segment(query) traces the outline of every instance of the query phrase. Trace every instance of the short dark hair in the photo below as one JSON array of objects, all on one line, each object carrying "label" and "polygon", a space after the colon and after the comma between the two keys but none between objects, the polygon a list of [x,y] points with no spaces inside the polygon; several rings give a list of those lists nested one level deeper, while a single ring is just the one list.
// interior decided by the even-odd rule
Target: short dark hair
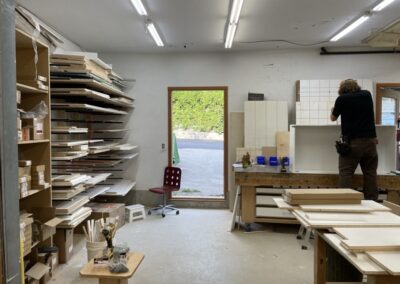
[{"label": "short dark hair", "polygon": [[348,93],[353,93],[357,92],[361,90],[361,87],[359,86],[357,81],[353,79],[345,79],[347,80],[343,80],[340,84],[339,91],[338,90],[339,95],[342,95]]}]

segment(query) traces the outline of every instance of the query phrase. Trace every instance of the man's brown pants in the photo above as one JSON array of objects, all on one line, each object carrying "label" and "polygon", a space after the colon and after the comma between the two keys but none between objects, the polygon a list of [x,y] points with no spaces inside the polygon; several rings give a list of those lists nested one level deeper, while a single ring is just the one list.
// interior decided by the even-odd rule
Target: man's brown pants
[{"label": "man's brown pants", "polygon": [[376,146],[376,140],[369,138],[360,138],[351,140],[351,153],[345,156],[339,156],[339,186],[343,188],[352,188],[352,179],[355,171],[358,165],[359,164],[363,173],[364,185],[364,198],[370,200],[377,200],[378,196],[377,177],[378,156]]}]

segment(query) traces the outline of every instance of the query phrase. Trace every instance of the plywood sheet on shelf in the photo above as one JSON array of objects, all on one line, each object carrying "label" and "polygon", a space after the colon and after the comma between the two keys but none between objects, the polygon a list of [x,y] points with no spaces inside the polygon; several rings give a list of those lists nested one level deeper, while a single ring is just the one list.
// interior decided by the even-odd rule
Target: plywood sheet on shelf
[{"label": "plywood sheet on shelf", "polygon": [[340,245],[342,239],[338,235],[334,234],[324,234],[323,238],[343,256],[350,262],[362,273],[368,275],[375,275],[386,274],[385,270],[383,269],[373,261],[364,253],[357,253],[353,254]]},{"label": "plywood sheet on shelf", "polygon": [[91,178],[90,177],[86,175],[78,174],[72,174],[70,175],[66,175],[56,176],[52,178],[52,183],[53,187],[66,187],[70,186],[71,187],[79,184],[86,181]]},{"label": "plywood sheet on shelf", "polygon": [[127,180],[120,180],[122,181],[118,181],[111,185],[109,186],[112,187],[103,194],[101,195],[112,196],[124,196],[135,187],[136,183],[135,181]]},{"label": "plywood sheet on shelf", "polygon": [[366,253],[373,261],[393,275],[400,275],[400,252],[398,251],[393,252],[395,251],[389,252],[368,252]]},{"label": "plywood sheet on shelf", "polygon": [[370,200],[362,200],[360,204],[327,204],[323,205],[319,204],[307,205],[300,205],[301,210],[311,212],[315,211],[316,212],[344,212],[357,213],[377,211],[390,211],[390,209],[374,201]]},{"label": "plywood sheet on shelf", "polygon": [[58,201],[54,202],[53,206],[57,215],[64,215],[73,213],[76,210],[84,205],[89,202],[89,198],[85,196],[78,196],[68,201]]},{"label": "plywood sheet on shelf", "polygon": [[285,195],[292,199],[302,199],[300,200],[309,199],[342,199],[340,200],[347,199],[363,199],[363,193],[359,192],[352,189],[342,188],[318,188],[316,189],[285,189]]},{"label": "plywood sheet on shelf", "polygon": [[106,108],[83,103],[52,103],[51,106],[54,109],[65,109],[63,110],[69,109],[73,109],[85,111],[89,111],[102,113],[111,114],[119,114],[123,115],[128,113],[125,111],[119,110],[111,108]]},{"label": "plywood sheet on shelf", "polygon": [[299,210],[294,210],[294,212],[308,227],[319,228],[347,227],[400,227],[400,217],[390,212],[382,212],[360,213],[324,213],[306,212]]}]

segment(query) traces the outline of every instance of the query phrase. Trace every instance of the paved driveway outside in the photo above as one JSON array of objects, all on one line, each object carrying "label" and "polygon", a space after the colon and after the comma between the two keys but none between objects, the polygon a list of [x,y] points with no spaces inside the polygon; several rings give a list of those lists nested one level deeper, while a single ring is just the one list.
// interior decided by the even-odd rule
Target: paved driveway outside
[{"label": "paved driveway outside", "polygon": [[215,196],[223,197],[223,141],[177,139],[180,158],[180,162],[177,166],[182,169],[182,177],[181,190],[173,195],[178,196]]}]

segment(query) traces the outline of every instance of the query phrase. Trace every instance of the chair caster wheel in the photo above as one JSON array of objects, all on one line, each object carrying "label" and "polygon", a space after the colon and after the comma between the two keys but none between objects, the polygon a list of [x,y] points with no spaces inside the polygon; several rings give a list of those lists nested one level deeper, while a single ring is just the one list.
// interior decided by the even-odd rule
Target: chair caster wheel
[{"label": "chair caster wheel", "polygon": [[163,219],[165,216],[165,214],[162,214]]},{"label": "chair caster wheel", "polygon": [[148,213],[148,215],[151,215],[151,210],[149,210]]},{"label": "chair caster wheel", "polygon": [[176,215],[179,215],[179,211],[180,210],[176,211]]},{"label": "chair caster wheel", "polygon": [[303,250],[308,250],[308,247],[303,245],[301,248]]},{"label": "chair caster wheel", "polygon": [[302,236],[296,236],[296,239],[301,240],[302,238]]}]

